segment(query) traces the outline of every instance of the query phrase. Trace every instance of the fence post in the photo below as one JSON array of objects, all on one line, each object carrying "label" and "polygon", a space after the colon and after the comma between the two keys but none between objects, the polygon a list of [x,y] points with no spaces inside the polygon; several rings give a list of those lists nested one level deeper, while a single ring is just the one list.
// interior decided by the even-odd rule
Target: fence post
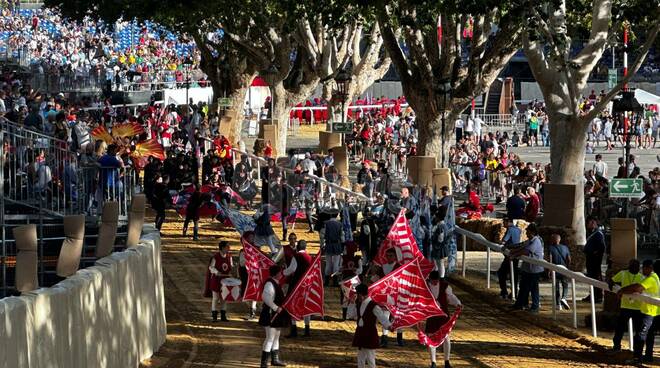
[{"label": "fence post", "polygon": [[466,275],[466,237],[463,233],[461,236],[462,242],[462,277],[465,277]]},{"label": "fence post", "polygon": [[490,289],[491,269],[491,251],[490,247],[487,247],[487,283],[486,288],[489,289]]},{"label": "fence post", "polygon": [[596,316],[595,303],[594,286],[590,284],[590,295],[591,313],[592,331],[593,337],[597,337]]},{"label": "fence post", "polygon": [[576,286],[575,279],[573,278],[571,279],[572,295],[572,300],[573,322],[573,326],[576,330],[578,326],[577,321],[577,305]]},{"label": "fence post", "polygon": [[634,343],[633,326],[633,322],[632,318],[629,318],[628,320],[628,324],[629,344],[629,349],[630,351],[634,351],[633,347]]},{"label": "fence post", "polygon": [[553,269],[551,272],[552,286],[552,294],[551,292],[552,298],[552,305],[553,319],[556,320],[557,318],[557,307],[558,307],[556,302],[557,300],[557,286],[556,273]]},{"label": "fence post", "polygon": [[516,300],[516,294],[515,269],[514,262],[511,258],[510,261],[510,272],[512,300]]}]

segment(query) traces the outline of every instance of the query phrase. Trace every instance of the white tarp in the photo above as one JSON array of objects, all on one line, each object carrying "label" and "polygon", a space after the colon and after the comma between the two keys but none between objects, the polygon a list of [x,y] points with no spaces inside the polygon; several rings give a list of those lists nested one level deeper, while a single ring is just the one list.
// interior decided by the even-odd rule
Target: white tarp
[{"label": "white tarp", "polygon": [[[152,356],[166,340],[166,325],[159,236],[156,231],[143,236],[138,247],[112,254],[98,261],[95,266],[82,270],[51,288],[44,288],[16,297],[9,297],[0,301],[0,368],[108,367],[137,367],[141,361]],[[144,232],[153,231],[152,226],[145,226]]]}]

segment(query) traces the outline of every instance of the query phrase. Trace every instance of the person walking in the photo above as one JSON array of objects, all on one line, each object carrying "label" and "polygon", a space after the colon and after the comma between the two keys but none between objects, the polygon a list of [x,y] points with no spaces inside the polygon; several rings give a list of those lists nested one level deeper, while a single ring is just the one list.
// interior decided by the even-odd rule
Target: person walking
[{"label": "person walking", "polygon": [[[639,320],[641,302],[623,295],[620,301],[620,308],[616,323],[615,332],[613,339],[613,343],[612,352],[619,352],[621,349],[621,343],[624,332],[627,330],[630,318],[634,321]],[[627,269],[620,271],[609,280],[610,290],[613,289],[614,284],[618,284],[623,288],[635,284],[639,284],[643,280],[643,276],[640,272],[640,262],[636,259],[631,259]]]},{"label": "person walking", "polygon": [[[520,271],[521,276],[520,287],[520,292],[516,301],[511,308],[515,310],[521,310],[529,307],[530,313],[538,313],[540,306],[539,283],[539,279],[544,270],[543,267],[523,261]],[[535,259],[540,260],[544,260],[544,253],[542,241],[538,235],[538,231],[534,223],[528,225],[526,232],[528,240],[520,244],[523,246],[511,249],[509,256],[515,258],[523,255]],[[530,293],[532,301],[531,306],[528,305]]]},{"label": "person walking", "polygon": [[332,278],[337,286],[338,284],[337,277],[341,260],[341,256],[343,252],[344,234],[343,226],[337,219],[338,211],[335,209],[329,209],[323,215],[329,219],[325,221],[323,227],[320,232],[320,241],[321,247],[326,257],[324,273],[324,285],[328,286]]},{"label": "person walking", "polygon": [[279,283],[279,279],[283,278],[282,270],[279,265],[274,265],[269,268],[270,276],[264,285],[262,295],[263,305],[258,323],[265,328],[266,335],[262,347],[262,352],[260,368],[268,368],[268,358],[271,357],[271,366],[286,366],[286,364],[280,360],[279,353],[279,342],[281,329],[289,326],[291,322],[291,318],[287,311],[281,308],[285,298],[284,293]]},{"label": "person walking", "polygon": [[[561,237],[558,233],[551,234],[551,243],[549,249],[551,263],[569,268],[571,261],[570,251],[567,246],[561,243]],[[568,279],[563,275],[558,273],[556,274],[555,293],[555,304],[559,310],[566,309],[571,309],[566,299],[568,292]],[[561,294],[560,291],[560,284],[561,286]]]},{"label": "person walking", "polygon": [[194,183],[193,186],[194,190],[189,199],[188,203],[186,207],[186,212],[182,235],[185,237],[186,236],[189,224],[192,220],[193,224],[193,240],[198,240],[198,235],[200,212],[200,208],[202,204],[202,195],[199,188],[198,184]]}]

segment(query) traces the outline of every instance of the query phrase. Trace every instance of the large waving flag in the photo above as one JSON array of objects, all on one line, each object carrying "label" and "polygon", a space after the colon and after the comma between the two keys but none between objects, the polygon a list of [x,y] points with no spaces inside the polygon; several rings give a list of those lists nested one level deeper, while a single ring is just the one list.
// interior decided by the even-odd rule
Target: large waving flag
[{"label": "large waving flag", "polygon": [[455,325],[459,316],[461,313],[462,309],[458,308],[451,317],[445,324],[441,326],[439,330],[433,333],[427,335],[418,325],[418,339],[421,344],[427,346],[433,347],[437,347],[443,344],[446,338],[449,334]]},{"label": "large waving flag", "polygon": [[392,272],[369,287],[369,295],[373,301],[387,308],[390,312],[393,318],[391,330],[412,326],[433,316],[442,316],[446,315],[440,307],[430,291],[420,268],[418,258]]},{"label": "large waving flag", "polygon": [[269,268],[275,263],[258,249],[242,237],[241,240],[242,241],[246,267],[248,276],[244,291],[243,300],[246,301],[261,301],[263,287],[265,282],[269,276]]},{"label": "large waving flag", "polygon": [[374,260],[377,264],[382,265],[387,263],[386,255],[386,251],[391,248],[397,249],[397,256],[400,263],[406,263],[419,258],[419,264],[425,279],[435,266],[434,263],[423,256],[418,247],[408,221],[405,215],[406,208],[403,208],[400,212],[386,237],[383,241]]},{"label": "large waving flag", "polygon": [[222,210],[238,232],[242,235],[248,231],[254,231],[256,227],[255,220],[250,216],[244,214],[240,212],[221,205]]},{"label": "large waving flag", "polygon": [[323,308],[324,300],[323,279],[321,269],[321,253],[319,252],[312,263],[310,267],[287,298],[282,307],[296,320],[300,320],[309,315],[318,315],[323,316],[324,312]]}]

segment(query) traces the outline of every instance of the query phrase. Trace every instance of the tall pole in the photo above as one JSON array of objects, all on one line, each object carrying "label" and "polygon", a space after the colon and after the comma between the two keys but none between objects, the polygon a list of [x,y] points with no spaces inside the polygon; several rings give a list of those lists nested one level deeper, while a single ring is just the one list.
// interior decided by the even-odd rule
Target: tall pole
[{"label": "tall pole", "polygon": [[[625,174],[628,175],[629,164],[630,154],[630,134],[631,126],[630,122],[628,118],[628,113],[624,111],[624,121],[625,143],[625,162],[626,170]],[[628,73],[628,60],[627,56],[628,38],[628,23],[624,24],[623,45],[623,75],[625,79]],[[628,86],[625,82],[623,90],[626,91],[628,90]]]}]

